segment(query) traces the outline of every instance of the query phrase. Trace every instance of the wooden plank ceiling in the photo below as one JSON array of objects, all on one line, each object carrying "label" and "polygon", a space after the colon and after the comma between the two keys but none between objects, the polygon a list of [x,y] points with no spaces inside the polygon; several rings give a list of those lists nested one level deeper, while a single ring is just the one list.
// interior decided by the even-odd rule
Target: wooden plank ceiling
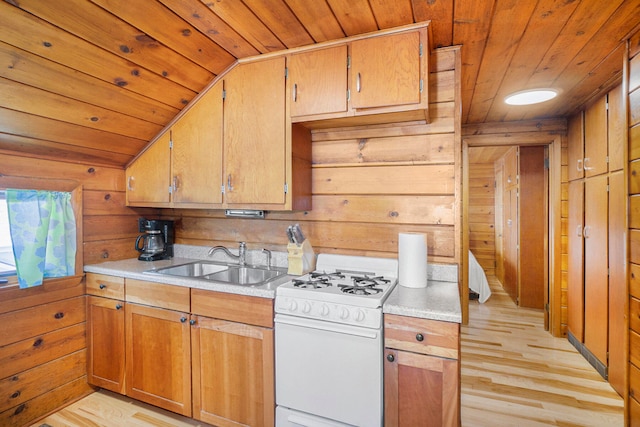
[{"label": "wooden plank ceiling", "polygon": [[[62,2],[35,0],[7,0],[0,2],[0,152],[18,152],[22,155],[117,166],[123,166],[216,76],[240,58],[307,45],[431,19],[435,46],[462,45],[463,65],[462,83],[463,123],[470,124],[566,116],[620,80],[625,36],[640,22],[640,0],[232,0],[66,0]],[[556,100],[531,107],[508,107],[501,101],[507,93],[532,87],[555,87],[563,92]]]}]

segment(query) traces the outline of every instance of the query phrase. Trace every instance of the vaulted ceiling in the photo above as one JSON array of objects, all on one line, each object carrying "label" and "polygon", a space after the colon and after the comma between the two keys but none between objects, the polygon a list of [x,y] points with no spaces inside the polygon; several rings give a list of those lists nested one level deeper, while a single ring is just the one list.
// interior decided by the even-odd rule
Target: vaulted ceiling
[{"label": "vaulted ceiling", "polygon": [[[29,156],[120,166],[131,160],[171,119],[213,79],[237,59],[351,36],[431,19],[434,47],[462,45],[462,77],[463,123],[469,124],[567,116],[620,80],[625,38],[640,22],[640,0],[66,0],[62,2],[35,0],[7,0],[0,2],[0,151],[17,152]],[[507,93],[533,87],[553,87],[563,91],[558,99],[530,107],[507,107],[502,100]]]}]

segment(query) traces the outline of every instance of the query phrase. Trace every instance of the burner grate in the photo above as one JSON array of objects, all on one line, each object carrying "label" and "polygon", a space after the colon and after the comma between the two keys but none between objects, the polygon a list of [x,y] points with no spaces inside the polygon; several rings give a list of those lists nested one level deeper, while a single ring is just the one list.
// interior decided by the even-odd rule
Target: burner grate
[{"label": "burner grate", "polygon": [[354,282],[354,285],[339,285],[339,286],[343,293],[357,295],[374,295],[382,292],[382,288],[375,287],[375,284],[361,285]]},{"label": "burner grate", "polygon": [[308,280],[300,279],[293,279],[293,286],[297,288],[306,289],[317,289],[324,288],[332,286],[328,278],[313,278]]}]

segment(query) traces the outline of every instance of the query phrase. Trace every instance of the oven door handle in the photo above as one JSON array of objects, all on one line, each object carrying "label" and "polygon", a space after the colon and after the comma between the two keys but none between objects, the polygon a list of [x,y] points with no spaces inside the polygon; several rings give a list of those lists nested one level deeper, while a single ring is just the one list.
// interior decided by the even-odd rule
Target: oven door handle
[{"label": "oven door handle", "polygon": [[344,325],[325,321],[318,321],[310,319],[286,316],[276,314],[274,321],[275,321],[277,327],[278,323],[294,326],[303,327],[326,331],[330,332],[346,334],[371,339],[377,339],[379,332],[375,330],[362,328],[357,326]]}]

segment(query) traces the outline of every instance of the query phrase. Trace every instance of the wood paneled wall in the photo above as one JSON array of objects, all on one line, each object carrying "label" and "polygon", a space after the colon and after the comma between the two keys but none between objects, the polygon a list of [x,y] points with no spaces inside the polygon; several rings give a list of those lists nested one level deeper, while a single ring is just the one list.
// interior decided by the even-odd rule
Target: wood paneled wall
[{"label": "wood paneled wall", "polygon": [[125,182],[123,169],[90,164],[70,163],[23,157],[0,153],[0,176],[21,177],[28,184],[29,180],[61,180],[74,182],[83,187],[83,249],[84,264],[92,264],[110,260],[116,260],[136,257],[137,253],[134,249],[135,238],[138,233],[137,220],[139,216],[158,214],[156,210],[132,209],[125,206]]},{"label": "wood paneled wall", "polygon": [[163,216],[176,220],[176,239],[178,243],[198,245],[222,244],[235,247],[239,241],[246,241],[250,248],[265,248],[286,251],[286,227],[299,222],[316,252],[351,254],[386,257],[397,257],[397,237],[399,232],[420,232],[427,234],[429,262],[458,263],[460,243],[459,187],[460,179],[459,71],[455,68],[459,61],[459,47],[435,50],[431,57],[431,124],[411,122],[396,124],[314,130],[312,136],[312,211],[285,213],[270,212],[265,220],[229,219],[220,211],[164,210]]},{"label": "wood paneled wall", "polygon": [[494,276],[496,272],[495,197],[495,164],[491,163],[470,163],[469,168],[469,248],[487,275]]}]

